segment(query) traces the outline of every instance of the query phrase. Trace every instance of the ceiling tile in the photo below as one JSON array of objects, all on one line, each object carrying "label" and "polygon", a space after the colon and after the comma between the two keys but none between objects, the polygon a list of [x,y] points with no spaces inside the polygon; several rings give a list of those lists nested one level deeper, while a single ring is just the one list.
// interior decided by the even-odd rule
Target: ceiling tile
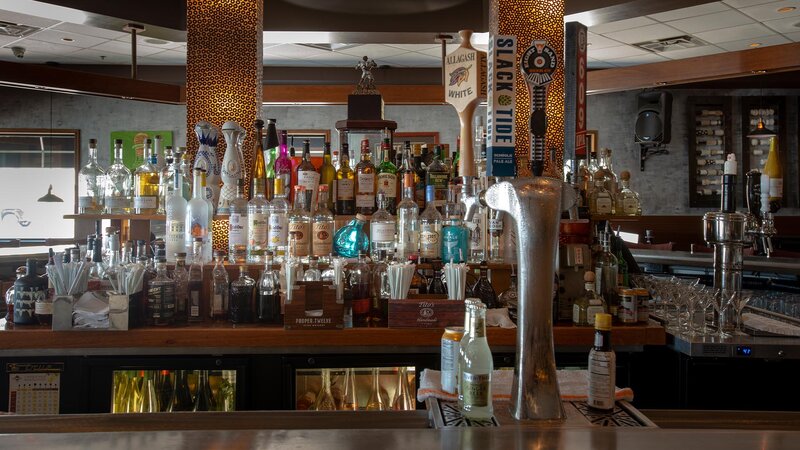
[{"label": "ceiling tile", "polygon": [[378,59],[402,54],[408,51],[386,45],[376,44],[366,44],[341,50],[340,52],[360,57],[367,56],[373,59]]},{"label": "ceiling tile", "polygon": [[638,17],[614,22],[596,25],[589,28],[589,31],[598,34],[604,34],[648,25],[655,24],[655,21],[646,17]]},{"label": "ceiling tile", "polygon": [[797,32],[787,33],[784,34],[785,38],[786,36],[789,40],[790,39],[795,42],[800,42],[800,31]]},{"label": "ceiling tile", "polygon": [[109,39],[115,39],[126,35],[127,33],[119,31],[108,30],[91,26],[75,24],[67,22],[63,22],[51,28],[52,29],[90,36]]},{"label": "ceiling tile", "polygon": [[604,37],[604,36],[592,33],[588,33],[588,39],[589,46],[593,49],[599,49],[611,47],[620,45],[620,42]]},{"label": "ceiling tile", "polygon": [[727,28],[754,22],[751,18],[736,11],[731,11],[724,12],[683,19],[667,22],[667,24],[687,33],[694,33],[724,28]]},{"label": "ceiling tile", "polygon": [[587,61],[587,67],[590,69],[601,69],[617,67],[615,65],[609,62],[605,61],[593,60],[595,59],[588,58]]},{"label": "ceiling tile", "polygon": [[[431,56],[436,57],[441,59],[441,47],[433,48],[427,50],[419,51],[421,53]],[[452,52],[460,46],[457,44],[448,44],[446,47],[446,55]]]},{"label": "ceiling tile", "polygon": [[770,36],[764,36],[755,38],[719,43],[716,45],[728,51],[732,51],[749,50],[754,48],[754,47],[749,46],[754,43],[762,44],[755,48],[759,48],[774,45],[778,45],[791,42],[790,40],[780,35],[774,35]]},{"label": "ceiling tile", "polygon": [[0,46],[5,46],[12,43],[13,42],[20,40],[20,38],[16,37],[4,36],[0,36]]},{"label": "ceiling tile", "polygon": [[360,58],[355,56],[336,52],[328,52],[328,54],[316,57],[314,57],[314,60],[318,61],[320,65],[338,67],[354,67],[360,62]]},{"label": "ceiling tile", "polygon": [[594,59],[601,60],[608,60],[618,58],[641,55],[649,53],[648,51],[635,47],[627,45],[618,46],[595,50],[590,47],[588,50],[588,56]]},{"label": "ceiling tile", "polygon": [[[123,55],[131,55],[131,44],[119,41],[107,41],[92,48],[99,51],[122,54]],[[163,51],[163,49],[146,46],[137,46],[137,56],[148,56]]]},{"label": "ceiling tile", "polygon": [[[739,9],[740,11],[757,20],[762,22],[764,21],[778,19],[786,17],[800,16],[800,0],[786,0]],[[778,12],[778,8],[791,7],[797,8],[795,10],[783,13]]]},{"label": "ceiling tile", "polygon": [[141,64],[148,64],[144,61],[153,61],[157,62],[156,64],[186,65],[186,53],[183,51],[167,50],[151,55],[142,58]]},{"label": "ceiling tile", "polygon": [[[174,49],[185,45],[185,42],[172,42],[161,39],[141,35],[137,35],[137,45],[165,49]],[[125,35],[116,39],[116,41],[127,43],[129,45],[131,41],[131,35]]]},{"label": "ceiling tile", "polygon": [[649,15],[648,17],[661,22],[665,22],[714,13],[730,10],[730,7],[720,2],[714,2],[675,10]]},{"label": "ceiling tile", "polygon": [[790,33],[800,31],[800,18],[796,17],[788,17],[780,19],[767,21],[762,23],[772,29],[782,33]]},{"label": "ceiling tile", "polygon": [[21,24],[43,28],[46,28],[60,23],[60,21],[43,18],[0,9],[0,21],[3,21],[17,24]]},{"label": "ceiling tile", "polygon": [[703,56],[714,54],[722,53],[725,51],[718,47],[711,45],[706,45],[706,46],[670,51],[660,53],[663,57],[671,59],[682,59]]},{"label": "ceiling tile", "polygon": [[651,25],[605,34],[606,37],[622,42],[630,44],[635,43],[652,40],[679,36],[683,34],[681,31],[663,24],[654,24]]},{"label": "ceiling tile", "polygon": [[89,60],[96,64],[130,64],[131,60],[130,56],[96,49],[97,48],[91,48],[89,49],[81,49],[71,55],[77,56],[76,57]]},{"label": "ceiling tile", "polygon": [[410,52],[399,55],[388,57],[376,58],[376,62],[380,65],[398,66],[407,67],[441,67],[441,59],[433,57],[420,53],[414,52]]},{"label": "ceiling tile", "polygon": [[739,26],[710,31],[699,33],[695,33],[695,36],[710,43],[730,42],[730,41],[754,38],[755,37],[766,36],[775,34],[772,30],[762,25],[753,23]]},{"label": "ceiling tile", "polygon": [[408,51],[417,51],[417,52],[431,49],[435,49],[441,52],[441,44],[432,43],[430,44],[385,44],[391,47],[397,48]]},{"label": "ceiling tile", "polygon": [[775,0],[723,0],[723,2],[735,8],[740,8],[755,5],[773,2]]},{"label": "ceiling tile", "polygon": [[[88,48],[108,41],[107,39],[77,34],[61,31],[47,29],[31,35],[31,38],[38,40],[56,44],[82,48]],[[62,39],[72,39],[72,41],[65,41]]]},{"label": "ceiling tile", "polygon": [[667,59],[660,56],[656,54],[650,53],[649,54],[633,56],[629,57],[607,60],[611,63],[617,66],[629,66],[661,62],[667,61]]},{"label": "ceiling tile", "polygon": [[70,46],[41,41],[31,38],[26,38],[20,41],[18,41],[13,45],[24,47],[26,50],[25,57],[33,56],[37,53],[58,54],[69,54],[79,50],[79,48]]},{"label": "ceiling tile", "polygon": [[329,51],[295,44],[281,44],[281,45],[270,47],[263,50],[265,57],[271,55],[288,58],[299,59],[324,55]]}]

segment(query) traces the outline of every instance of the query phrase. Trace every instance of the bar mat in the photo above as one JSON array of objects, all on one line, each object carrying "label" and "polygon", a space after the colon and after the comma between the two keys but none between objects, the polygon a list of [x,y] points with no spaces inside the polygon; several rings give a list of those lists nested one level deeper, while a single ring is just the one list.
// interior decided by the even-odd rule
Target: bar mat
[{"label": "bar mat", "polygon": [[439,400],[439,409],[444,427],[498,427],[499,425],[495,417],[488,419],[471,419],[463,417],[459,408],[457,402],[449,402]]}]

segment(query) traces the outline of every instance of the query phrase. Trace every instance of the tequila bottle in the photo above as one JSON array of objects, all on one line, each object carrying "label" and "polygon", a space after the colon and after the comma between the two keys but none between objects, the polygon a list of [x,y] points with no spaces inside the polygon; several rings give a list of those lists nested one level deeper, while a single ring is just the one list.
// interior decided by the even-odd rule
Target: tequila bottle
[{"label": "tequila bottle", "polygon": [[268,246],[269,209],[270,205],[265,196],[264,187],[262,183],[253,183],[256,190],[252,192],[252,198],[247,205],[247,263],[258,263],[263,262],[265,252]]},{"label": "tequila bottle", "polygon": [[256,130],[256,140],[254,154],[253,165],[250,172],[250,193],[251,199],[255,197],[257,193],[261,193],[262,197],[267,191],[267,177],[266,164],[264,158],[264,149],[262,135],[264,123],[261,119],[255,121],[254,126]]},{"label": "tequila bottle", "polygon": [[617,176],[613,171],[611,159],[611,149],[604,148],[606,149],[600,149],[599,154],[599,162],[598,169],[594,172],[593,177],[595,182],[599,181],[602,182],[603,186],[612,196],[616,196],[618,189]]},{"label": "tequila bottle", "polygon": [[387,203],[386,210],[391,214],[396,214],[397,196],[397,168],[390,160],[390,142],[389,138],[384,138],[382,145],[382,161],[377,170],[377,193],[385,193]]},{"label": "tequila bottle", "polygon": [[219,214],[230,214],[230,203],[236,198],[238,186],[238,180],[247,179],[243,177],[244,168],[243,156],[237,147],[241,128],[237,122],[233,121],[226,121],[222,127],[222,131],[225,141],[226,146],[221,167],[221,177],[223,184],[220,192],[217,210]]},{"label": "tequila bottle", "polygon": [[449,181],[449,173],[447,169],[441,161],[441,147],[437,145],[434,151],[434,156],[430,165],[427,165],[425,179],[426,186],[433,186],[435,193],[435,206],[440,207],[445,204],[447,196]]},{"label": "tequila bottle", "polygon": [[594,189],[591,191],[589,203],[590,214],[595,215],[610,215],[614,213],[614,198],[610,192],[605,187],[601,180],[596,180],[594,183]]},{"label": "tequila bottle", "polygon": [[283,178],[275,178],[275,198],[270,202],[269,209],[268,247],[278,261],[282,261],[286,255],[286,249],[288,242],[288,216],[289,206],[284,189]]},{"label": "tequila bottle", "polygon": [[641,215],[641,206],[639,194],[630,189],[630,171],[624,171],[620,173],[621,189],[616,199],[617,200],[616,213],[621,215],[630,216],[637,216]]},{"label": "tequila bottle", "polygon": [[373,261],[383,260],[379,258],[380,252],[384,252],[385,256],[394,254],[394,249],[396,225],[395,219],[386,209],[387,202],[385,194],[379,192],[378,197],[379,209],[373,214],[370,224],[371,246],[371,257]]},{"label": "tequila bottle", "polygon": [[221,251],[215,251],[215,265],[212,271],[212,292],[209,313],[210,317],[215,320],[225,319],[228,313],[229,295],[229,280],[228,273],[224,266],[224,253]]},{"label": "tequila bottle", "polygon": [[187,313],[189,301],[189,274],[186,267],[186,252],[182,252],[174,254],[175,267],[172,273],[172,278],[175,283],[175,301],[176,305],[175,318],[175,323],[185,323],[188,319]]},{"label": "tequila bottle", "polygon": [[335,210],[336,190],[335,190],[337,173],[336,168],[332,165],[330,142],[325,142],[324,147],[323,162],[320,168],[320,186],[326,185],[327,187],[328,196],[326,206],[329,211]]},{"label": "tequila bottle", "polygon": [[406,173],[404,177],[405,184],[403,192],[403,200],[398,204],[397,221],[397,242],[396,251],[398,258],[402,261],[407,260],[409,256],[418,255],[419,249],[419,208],[417,204],[413,199],[414,194],[413,179],[413,173]]},{"label": "tequila bottle", "polygon": [[356,174],[356,212],[361,214],[370,215],[374,213],[375,209],[375,194],[376,186],[375,167],[371,160],[371,151],[368,138],[361,141],[361,160],[356,166],[355,170]]},{"label": "tequila bottle", "polygon": [[265,257],[265,266],[258,283],[258,293],[257,316],[259,322],[271,324],[282,324],[279,273],[273,269],[273,260],[271,251],[267,251]]},{"label": "tequila bottle", "polygon": [[366,219],[363,215],[357,214],[348,224],[336,231],[333,242],[333,248],[335,253],[340,256],[347,258],[353,258],[358,256],[360,252],[367,252],[369,249],[369,238],[363,230]]},{"label": "tequila bottle", "polygon": [[[156,214],[166,214],[166,208],[167,198],[169,191],[173,186],[173,178],[178,166],[175,163],[175,154],[171,146],[166,146],[164,152],[164,162],[163,167],[159,168],[158,207]],[[169,255],[168,253],[168,262],[170,262]]]},{"label": "tequila bottle", "polygon": [[230,321],[235,324],[242,323],[249,323],[253,321],[252,306],[255,286],[255,282],[247,273],[247,265],[239,265],[239,278],[231,283],[230,287],[228,316]]},{"label": "tequila bottle", "polygon": [[310,159],[310,140],[303,140],[303,154],[296,171],[297,184],[305,187],[306,192],[311,194],[311,203],[308,205],[311,212],[317,211],[317,202],[318,188],[320,185],[321,176],[314,166]]},{"label": "tequila bottle", "polygon": [[[209,205],[204,196],[205,172],[201,169],[195,169],[194,186],[192,199],[188,203],[185,218],[185,245],[187,249],[192,247],[196,238],[201,238],[203,244],[206,249],[204,249],[203,262],[210,262],[211,243],[209,239],[211,222],[210,217]],[[209,257],[205,259],[205,252],[208,252]]]},{"label": "tequila bottle", "polygon": [[288,229],[290,234],[294,233],[295,236],[294,247],[295,256],[303,262],[307,262],[311,252],[311,244],[312,240],[311,233],[312,228],[311,223],[311,216],[307,207],[307,201],[310,197],[310,193],[306,192],[305,186],[295,186],[294,207],[288,216]]},{"label": "tequila bottle", "polygon": [[134,179],[135,191],[133,200],[134,210],[136,214],[155,214],[158,208],[159,173],[154,164],[155,160],[155,155],[153,152],[151,139],[146,139],[145,144],[145,160],[136,170],[134,174]]},{"label": "tequila bottle", "polygon": [[[203,197],[211,203],[211,208],[210,212],[212,216],[218,203],[220,190],[219,186],[220,176],[220,166],[217,159],[216,150],[218,139],[218,131],[216,127],[207,121],[200,121],[195,126],[195,133],[200,144],[195,157],[194,166],[195,169],[200,168],[205,170],[206,183]],[[210,260],[210,252],[208,255]]]},{"label": "tequila bottle", "polygon": [[264,153],[266,176],[266,189],[265,194],[267,199],[271,201],[274,197],[275,163],[279,150],[279,141],[275,119],[267,119],[267,132],[266,141],[264,145]]},{"label": "tequila bottle", "polygon": [[281,129],[279,145],[280,153],[275,161],[274,167],[276,179],[282,179],[284,188],[287,192],[291,192],[292,187],[291,182],[292,164],[288,154],[287,139],[287,131]]},{"label": "tequila bottle", "polygon": [[105,210],[107,214],[129,214],[131,211],[131,199],[133,179],[131,171],[124,165],[123,158],[123,144],[121,139],[115,140],[114,155],[114,160],[112,164],[109,168],[105,180]]},{"label": "tequila bottle", "polygon": [[441,247],[442,217],[435,205],[435,186],[429,185],[426,189],[427,205],[425,209],[419,216],[419,245],[421,262],[424,262],[441,259]]},{"label": "tequila bottle", "polygon": [[460,362],[460,384],[463,395],[462,413],[465,417],[473,419],[490,419],[493,415],[493,409],[491,383],[493,368],[492,354],[487,342],[485,321],[486,315],[486,306],[479,303],[474,305],[469,330],[470,335],[464,353],[463,358]]},{"label": "tequila bottle", "polygon": [[333,238],[335,230],[335,224],[334,217],[329,208],[328,190],[329,186],[324,184],[319,186],[318,205],[317,211],[312,218],[312,254],[321,261],[326,263],[330,263],[330,256],[333,252]]},{"label": "tequila bottle", "polygon": [[200,322],[206,317],[204,299],[202,298],[203,278],[203,259],[204,245],[201,239],[196,238],[193,245],[192,261],[188,273],[188,294],[187,313],[189,322]]},{"label": "tequila bottle", "polygon": [[171,324],[174,320],[175,310],[175,282],[167,274],[166,259],[160,258],[156,265],[156,276],[148,283],[147,294],[147,321],[149,325],[162,326]]},{"label": "tequila bottle", "polygon": [[88,151],[88,163],[80,170],[78,178],[79,194],[78,192],[79,214],[99,214],[103,212],[104,194],[103,184],[106,175],[105,171],[99,164],[97,160],[97,143],[96,139],[90,139]]},{"label": "tequila bottle", "polygon": [[355,198],[355,175],[349,164],[349,151],[347,143],[342,143],[342,147],[340,159],[340,166],[336,176],[336,215],[350,215],[355,214],[356,209]]},{"label": "tequila bottle", "polygon": [[228,207],[229,211],[228,244],[228,255],[231,263],[245,263],[247,258],[248,236],[248,211],[249,207],[244,190],[244,182],[241,178],[237,180],[237,193],[235,198],[230,202]]}]

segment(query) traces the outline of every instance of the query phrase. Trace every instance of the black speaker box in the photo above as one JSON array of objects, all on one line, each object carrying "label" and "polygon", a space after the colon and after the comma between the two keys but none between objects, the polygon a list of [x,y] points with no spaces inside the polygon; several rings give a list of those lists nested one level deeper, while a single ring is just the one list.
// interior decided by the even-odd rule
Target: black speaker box
[{"label": "black speaker box", "polygon": [[638,111],[635,127],[635,142],[642,144],[666,144],[670,142],[671,136],[671,126],[672,94],[663,91],[659,92],[652,91],[640,93],[637,97]]}]

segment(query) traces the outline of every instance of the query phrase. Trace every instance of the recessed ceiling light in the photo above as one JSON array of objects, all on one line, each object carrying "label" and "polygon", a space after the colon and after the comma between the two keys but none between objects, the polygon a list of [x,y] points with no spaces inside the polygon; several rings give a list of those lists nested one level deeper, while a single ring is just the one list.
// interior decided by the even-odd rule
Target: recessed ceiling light
[{"label": "recessed ceiling light", "polygon": [[763,44],[756,42],[749,44],[749,47],[754,48],[761,46]]},{"label": "recessed ceiling light", "polygon": [[789,6],[785,7],[782,7],[777,10],[777,12],[782,13],[786,13],[794,11],[798,8],[790,6]]},{"label": "recessed ceiling light", "polygon": [[72,42],[75,40],[72,38],[66,37],[62,37],[61,40],[65,42]]}]

